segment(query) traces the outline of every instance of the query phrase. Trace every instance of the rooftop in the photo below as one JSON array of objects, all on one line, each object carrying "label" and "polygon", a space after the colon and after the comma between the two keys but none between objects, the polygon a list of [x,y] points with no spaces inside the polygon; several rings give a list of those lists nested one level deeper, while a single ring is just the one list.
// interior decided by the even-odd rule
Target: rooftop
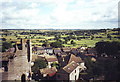
[{"label": "rooftop", "polygon": [[62,69],[68,73],[70,73],[78,66],[79,66],[76,62],[72,61],[72,62],[66,65],[66,66]]},{"label": "rooftop", "polygon": [[86,56],[95,56],[95,54],[83,54]]},{"label": "rooftop", "polygon": [[58,60],[56,57],[52,58],[54,57],[49,58],[51,57],[45,57],[45,59],[49,62],[59,61]]},{"label": "rooftop", "polygon": [[75,61],[77,63],[83,62],[81,58],[79,57],[74,56],[76,55],[71,54],[70,57],[69,61],[67,62],[70,63],[73,61]]},{"label": "rooftop", "polygon": [[57,71],[56,67],[51,67],[53,68],[46,68],[40,69],[40,73],[43,74],[52,74],[57,72]]},{"label": "rooftop", "polygon": [[54,48],[54,53],[56,54],[62,52],[60,48],[56,48],[55,50]]}]

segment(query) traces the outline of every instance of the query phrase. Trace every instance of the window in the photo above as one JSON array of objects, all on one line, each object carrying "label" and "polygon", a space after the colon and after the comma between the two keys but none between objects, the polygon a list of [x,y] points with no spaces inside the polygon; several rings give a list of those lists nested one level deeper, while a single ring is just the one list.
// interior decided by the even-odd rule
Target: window
[{"label": "window", "polygon": [[76,69],[75,72],[76,74]]},{"label": "window", "polygon": [[80,72],[82,69],[83,68],[80,68]]},{"label": "window", "polygon": [[76,74],[75,76],[75,81],[76,79]]}]

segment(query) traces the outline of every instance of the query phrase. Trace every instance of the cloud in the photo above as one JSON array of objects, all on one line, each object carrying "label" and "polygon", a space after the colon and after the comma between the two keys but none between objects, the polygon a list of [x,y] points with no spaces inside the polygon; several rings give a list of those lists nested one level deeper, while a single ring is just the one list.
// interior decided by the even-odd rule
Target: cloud
[{"label": "cloud", "polygon": [[[60,28],[58,27],[67,28],[72,28],[74,27],[78,29],[79,28],[86,28],[86,29],[98,27],[97,28],[117,27],[118,13],[118,0],[33,0],[25,0],[27,1],[20,0],[22,1],[14,0],[6,0],[2,2],[0,2],[0,4],[2,8],[2,12],[0,12],[0,17],[2,20],[0,24],[2,28],[51,28],[49,27],[56,28]],[[103,25],[100,25],[101,24]]]}]

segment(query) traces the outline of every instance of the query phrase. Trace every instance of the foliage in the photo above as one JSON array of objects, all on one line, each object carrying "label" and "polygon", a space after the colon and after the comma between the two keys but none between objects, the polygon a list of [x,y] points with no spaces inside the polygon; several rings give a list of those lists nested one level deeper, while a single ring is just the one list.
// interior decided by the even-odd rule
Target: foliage
[{"label": "foliage", "polygon": [[2,41],[6,41],[6,38],[2,38]]},{"label": "foliage", "polygon": [[106,77],[105,78],[105,80],[119,80],[119,75],[117,74],[120,74],[119,69],[120,71],[120,62],[119,64],[120,60],[119,59],[109,58],[102,58],[102,57],[97,59],[97,61],[95,62],[91,61],[91,59],[92,58],[88,57],[83,60],[85,60],[85,64],[87,68],[87,70],[86,70],[88,74],[88,77],[91,78],[96,78],[102,76]]},{"label": "foliage", "polygon": [[95,46],[96,49],[99,54],[106,53],[108,55],[114,55],[120,53],[120,42],[114,42],[116,41],[111,42],[105,41],[101,41],[103,42],[97,42]]},{"label": "foliage", "polygon": [[59,35],[55,35],[55,40],[57,40],[58,41],[61,37],[60,33]]},{"label": "foliage", "polygon": [[57,62],[53,62],[51,65],[51,67],[54,67],[59,68],[59,64]]},{"label": "foliage", "polygon": [[91,37],[91,40],[95,39],[94,38],[93,34]]},{"label": "foliage", "polygon": [[13,47],[11,43],[9,42],[3,42],[2,45],[2,52],[3,52],[7,51],[5,50],[8,49]]},{"label": "foliage", "polygon": [[[33,38],[32,41],[32,45],[42,46],[43,42],[46,38],[48,41],[48,43],[55,42],[57,40],[57,41],[62,40],[63,45],[67,47],[69,46],[77,48],[75,47],[77,47],[81,46],[85,44],[90,47],[94,47],[96,42],[98,42],[102,40],[107,41],[119,41],[120,37],[117,35],[119,35],[118,31],[119,31],[118,27],[117,29],[113,30],[115,29],[106,29],[90,30],[31,30],[33,31],[27,30],[3,30],[4,33],[3,33],[1,38],[5,38],[7,42],[8,41],[19,41],[20,38],[24,38],[27,39],[27,38],[29,39],[30,37]],[[75,43],[76,41],[76,44],[75,45],[71,44],[70,43],[70,42],[73,38]],[[109,39],[111,38],[107,38],[107,34],[109,34],[112,38],[112,40]],[[94,40],[91,40],[91,35],[95,36],[94,37]],[[5,36],[8,35],[9,32],[9,36]],[[55,39],[56,36],[57,39]],[[30,35],[32,36],[29,36]],[[40,41],[37,41],[38,40]]]},{"label": "foliage", "polygon": [[41,45],[44,47],[48,47],[49,45],[48,40],[47,40]]},{"label": "foliage", "polygon": [[72,40],[71,40],[71,44],[77,44]]},{"label": "foliage", "polygon": [[107,39],[108,37],[111,41],[112,36],[109,34],[107,34]]},{"label": "foliage", "polygon": [[36,59],[33,66],[32,65],[32,70],[33,72],[37,72],[38,70],[46,67],[47,65],[47,63],[42,59]]},{"label": "foliage", "polygon": [[49,45],[52,46],[54,48],[62,47],[62,42],[58,41],[54,42],[53,42]]}]

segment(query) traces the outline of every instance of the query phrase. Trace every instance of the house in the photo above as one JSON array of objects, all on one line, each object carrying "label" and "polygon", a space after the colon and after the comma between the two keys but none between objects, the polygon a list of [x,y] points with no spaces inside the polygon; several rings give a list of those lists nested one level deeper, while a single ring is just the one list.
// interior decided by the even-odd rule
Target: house
[{"label": "house", "polygon": [[71,61],[75,61],[78,65],[79,63],[80,68],[80,72],[81,71],[86,69],[85,64],[81,58],[76,56],[72,54],[71,55],[68,63],[73,62]]},{"label": "house", "polygon": [[79,52],[76,48],[72,48],[71,51],[71,53],[77,55]]},{"label": "house", "polygon": [[63,52],[70,52],[71,50],[71,48],[69,47],[64,47],[62,48],[61,48]]},{"label": "house", "polygon": [[81,48],[83,47],[78,47],[77,49],[79,53],[83,53],[84,51],[85,50]]},{"label": "house", "polygon": [[88,48],[86,49],[88,54],[97,54],[97,52],[95,48]]},{"label": "house", "polygon": [[47,76],[51,77],[55,75],[57,71],[56,67],[52,67],[50,68],[46,68],[40,69],[38,73],[40,75],[38,76],[47,77]]},{"label": "house", "polygon": [[82,59],[81,58],[76,56],[72,54],[68,55],[67,56],[58,58],[59,63],[61,66],[60,70],[58,70],[58,72],[56,74],[56,79],[59,80],[78,80],[79,76],[79,74],[81,71],[86,69],[85,65]]},{"label": "house", "polygon": [[53,49],[50,47],[33,47],[32,49],[33,53],[38,55],[42,55],[51,54],[49,55],[53,54]]},{"label": "house", "polygon": [[58,63],[58,59],[54,56],[45,56],[45,60],[46,60],[48,64],[48,68],[51,68],[51,64],[56,62],[57,63]]},{"label": "house", "polygon": [[52,55],[53,53],[53,49],[50,47],[46,47],[45,50],[46,53]]},{"label": "house", "polygon": [[80,49],[84,50],[88,49],[86,47],[81,47]]},{"label": "house", "polygon": [[73,61],[74,61],[79,64],[83,62],[81,58],[76,56],[72,54],[71,53],[70,58],[68,62],[69,63]]},{"label": "house", "polygon": [[81,58],[76,56],[72,54],[68,54],[70,55],[63,56],[59,56],[58,59],[59,64],[63,67],[73,61],[74,61],[79,64],[84,62],[82,60]]},{"label": "house", "polygon": [[78,80],[79,76],[79,70],[80,72],[79,68],[79,64],[75,63],[77,62],[72,61],[72,62],[68,64],[64,67],[59,70],[56,74],[56,80]]},{"label": "house", "polygon": [[55,56],[59,57],[62,56],[60,57],[64,57],[68,55],[68,54],[64,52],[61,52],[59,53]]},{"label": "house", "polygon": [[57,48],[53,49],[53,52],[55,55],[62,52],[61,48]]},{"label": "house", "polygon": [[45,48],[43,47],[33,47],[32,49],[33,53],[39,55],[43,55],[45,52]]}]

